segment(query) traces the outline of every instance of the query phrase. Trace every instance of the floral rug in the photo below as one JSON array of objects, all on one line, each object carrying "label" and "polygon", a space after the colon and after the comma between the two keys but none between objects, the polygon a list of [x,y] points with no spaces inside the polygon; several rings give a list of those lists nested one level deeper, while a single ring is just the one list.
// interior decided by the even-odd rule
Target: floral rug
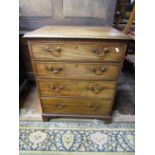
[{"label": "floral rug", "polygon": [[59,123],[49,122],[45,123],[41,122],[20,122],[19,137],[19,143],[20,155],[47,155],[45,154],[52,155],[134,155],[135,149],[134,137],[135,137],[134,123],[113,123],[109,125],[100,124],[100,125],[96,124],[92,124],[84,122],[85,123],[72,123],[66,122],[64,126],[60,121]]}]

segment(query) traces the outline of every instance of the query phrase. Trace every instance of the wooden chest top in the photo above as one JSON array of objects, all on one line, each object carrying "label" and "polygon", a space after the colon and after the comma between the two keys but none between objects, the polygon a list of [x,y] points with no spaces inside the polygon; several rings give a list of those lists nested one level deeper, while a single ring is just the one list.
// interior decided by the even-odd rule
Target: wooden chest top
[{"label": "wooden chest top", "polygon": [[132,38],[125,34],[111,27],[92,26],[91,26],[47,26],[43,27],[34,31],[28,33],[23,37],[28,38],[65,38],[82,39],[112,39],[123,40],[127,40],[132,39]]}]

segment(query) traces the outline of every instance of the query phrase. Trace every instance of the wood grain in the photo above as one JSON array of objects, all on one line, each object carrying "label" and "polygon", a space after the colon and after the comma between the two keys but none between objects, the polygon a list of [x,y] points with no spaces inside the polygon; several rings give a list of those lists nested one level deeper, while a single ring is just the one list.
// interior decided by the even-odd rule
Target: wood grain
[{"label": "wood grain", "polygon": [[[36,61],[35,63],[36,75],[41,78],[41,77],[48,78],[65,78],[82,79],[86,79],[103,80],[117,80],[119,73],[120,68],[119,64],[115,64],[99,63],[79,63],[61,62],[46,62]],[[102,72],[102,68],[104,69]],[[93,70],[94,68],[94,72]]]},{"label": "wood grain", "polygon": [[62,38],[69,38],[92,39],[114,39],[127,40],[132,39],[132,38],[125,34],[111,27],[91,26],[47,26],[40,28],[34,31],[26,33],[24,36],[26,38]]},{"label": "wood grain", "polygon": [[52,113],[69,114],[77,114],[90,115],[88,114],[97,115],[106,115],[110,114],[110,110],[109,110],[111,106],[112,100],[100,99],[92,99],[68,98],[41,98],[43,108],[43,112],[49,114],[47,113]]},{"label": "wood grain", "polygon": [[[35,41],[31,42],[32,49],[32,53],[33,59],[41,59],[59,61],[92,61],[96,62],[113,61],[121,61],[123,57],[123,53],[125,52],[126,44],[124,44],[116,42],[109,42],[99,41],[93,42],[95,41],[90,42],[70,41],[71,42],[65,41],[55,41],[57,42],[51,41],[40,41],[34,42]],[[108,51],[106,52],[103,50],[107,49]],[[57,50],[59,47],[60,51]]]},{"label": "wood grain", "polygon": [[114,92],[116,83],[115,81],[109,82],[111,81],[96,81],[78,80],[59,80],[54,79],[50,80],[38,80],[38,84],[40,91],[41,96],[59,96],[78,97],[88,97],[103,98],[107,98],[112,99],[114,96]]}]

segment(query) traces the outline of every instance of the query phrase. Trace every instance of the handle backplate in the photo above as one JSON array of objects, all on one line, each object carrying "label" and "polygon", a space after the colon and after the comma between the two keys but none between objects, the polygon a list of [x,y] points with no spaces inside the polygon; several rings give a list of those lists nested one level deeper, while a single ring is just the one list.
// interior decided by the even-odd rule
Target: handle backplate
[{"label": "handle backplate", "polygon": [[59,67],[47,66],[47,69],[53,73],[56,74],[63,70],[65,68],[61,67],[63,66]]},{"label": "handle backplate", "polygon": [[57,105],[56,103],[56,107],[60,109],[63,109],[65,106],[66,105],[62,103],[58,103]]},{"label": "handle backplate", "polygon": [[92,51],[92,52],[96,54],[96,56],[97,56],[101,57],[106,55],[105,54],[109,52],[109,48],[98,49],[94,48],[90,50]]},{"label": "handle backplate", "polygon": [[97,111],[100,107],[100,105],[98,104],[94,104],[87,106],[93,111]]},{"label": "handle backplate", "polygon": [[59,47],[54,48],[44,47],[44,50],[51,53],[52,55],[56,57],[60,57],[60,52],[62,51],[61,47],[57,46]]},{"label": "handle backplate", "polygon": [[58,85],[56,85],[50,86],[50,89],[55,90],[53,91],[59,92],[63,90],[64,86],[62,85],[60,85],[56,86]]},{"label": "handle backplate", "polygon": [[101,86],[89,86],[86,88],[96,94],[100,93],[103,89],[103,87]]},{"label": "handle backplate", "polygon": [[90,70],[93,72],[97,75],[102,75],[107,69],[107,68],[103,66],[101,67],[96,67],[92,66],[91,65]]}]

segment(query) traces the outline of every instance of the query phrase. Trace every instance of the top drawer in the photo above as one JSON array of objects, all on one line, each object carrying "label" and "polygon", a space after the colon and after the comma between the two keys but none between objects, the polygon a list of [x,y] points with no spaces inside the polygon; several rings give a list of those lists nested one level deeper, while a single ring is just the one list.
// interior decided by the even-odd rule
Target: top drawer
[{"label": "top drawer", "polygon": [[76,42],[66,41],[62,42],[58,41],[59,42],[51,41],[42,42],[40,41],[34,41],[36,42],[31,42],[31,46],[32,54],[33,59],[37,59],[39,60],[43,59],[45,60],[64,61],[62,60],[67,61],[67,60],[74,61],[83,61],[87,62],[92,61],[96,62],[115,61],[121,61],[122,58],[126,48],[126,44],[117,43],[111,42]]}]

